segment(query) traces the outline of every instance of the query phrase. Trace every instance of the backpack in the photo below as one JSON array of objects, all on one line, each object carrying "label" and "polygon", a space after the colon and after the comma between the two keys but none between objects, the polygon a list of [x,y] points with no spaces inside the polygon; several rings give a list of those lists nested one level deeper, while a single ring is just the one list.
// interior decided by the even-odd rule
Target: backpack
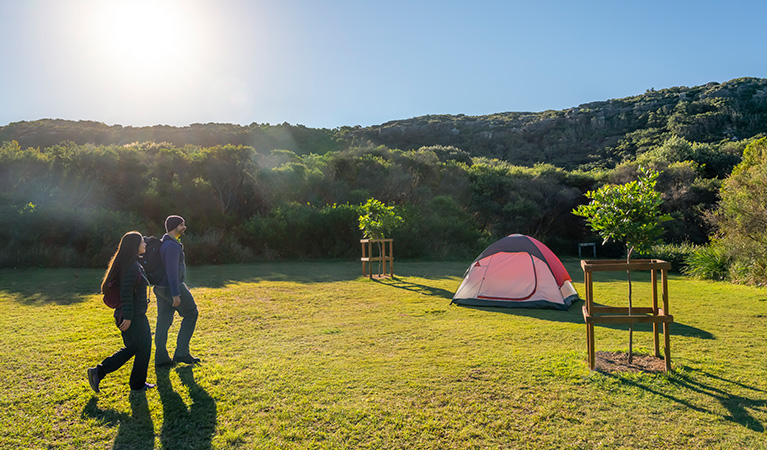
[{"label": "backpack", "polygon": [[111,308],[114,309],[121,305],[119,289],[119,286],[116,279],[112,279],[107,285],[105,291],[103,295],[103,300],[106,305]]},{"label": "backpack", "polygon": [[[107,283],[106,289],[103,295],[103,300],[106,306],[115,309],[121,306],[120,293],[120,288],[119,284],[118,279],[113,279]],[[138,285],[140,277],[135,284]]]},{"label": "backpack", "polygon": [[161,240],[153,236],[145,236],[144,241],[146,245],[146,250],[142,257],[138,259],[140,263],[143,266],[147,279],[151,285],[158,285],[166,273],[160,256],[160,249],[162,244]]}]

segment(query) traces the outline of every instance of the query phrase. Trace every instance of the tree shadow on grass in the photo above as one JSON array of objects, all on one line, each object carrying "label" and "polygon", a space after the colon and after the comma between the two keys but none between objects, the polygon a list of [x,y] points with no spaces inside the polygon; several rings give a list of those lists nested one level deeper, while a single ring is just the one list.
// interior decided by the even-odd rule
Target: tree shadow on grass
[{"label": "tree shadow on grass", "polygon": [[[290,261],[288,262],[277,262],[212,266],[188,266],[186,281],[190,288],[220,288],[230,284],[243,283],[256,283],[262,281],[281,282],[294,282],[307,284],[352,281],[363,278],[359,261],[316,261],[302,262]],[[101,301],[99,292],[101,280],[104,274],[103,269],[74,269],[70,268],[54,269],[28,269],[0,269],[0,294],[6,294],[21,304],[30,306],[52,304],[67,305],[87,301]],[[400,262],[396,267],[404,273],[412,273],[419,277],[429,279],[444,279],[452,276],[461,277],[465,270],[464,263],[448,262]]]},{"label": "tree shadow on grass", "polygon": [[441,280],[449,278],[457,278],[456,289],[471,263],[464,261],[410,261],[408,262],[398,262],[395,266],[395,275],[410,277],[416,277],[431,280]]},{"label": "tree shadow on grass", "polygon": [[192,366],[186,366],[175,369],[183,385],[187,390],[192,403],[188,407],[181,395],[174,390],[170,378],[171,368],[156,368],[157,386],[163,408],[163,424],[161,430],[160,439],[163,449],[210,449],[212,444],[212,437],[216,428],[217,419],[216,402],[195,380]]},{"label": "tree shadow on grass", "polygon": [[191,287],[221,288],[229,284],[242,283],[253,283],[261,281],[277,281],[307,283],[338,282],[355,280],[361,276],[360,264],[347,261],[326,261],[294,262],[282,262],[190,267],[187,271],[187,284]]},{"label": "tree shadow on grass", "polygon": [[[570,323],[584,324],[584,334],[585,332],[585,324],[582,311],[583,300],[577,299],[570,307],[567,311],[548,309],[534,309],[490,307],[455,305],[460,307],[470,309],[495,313],[499,313],[550,321]],[[674,322],[670,324],[670,330],[671,336],[675,335],[703,339],[715,339],[714,335],[707,331],[688,325],[678,322]],[[629,327],[627,324],[597,324],[595,328],[604,328],[624,330],[628,331]],[[641,332],[652,332],[652,324],[639,323],[633,325],[634,331]]]},{"label": "tree shadow on grass", "polygon": [[[190,287],[199,287],[216,288],[239,282],[279,281],[304,283],[308,284],[315,283],[339,282],[363,279],[362,269],[359,261],[345,261],[274,262],[266,263],[189,267],[187,274],[187,281]],[[396,262],[395,267],[395,277],[399,275],[405,277],[415,276],[428,279],[444,279],[452,276],[461,277],[466,269],[463,263],[449,262]]]},{"label": "tree shadow on grass", "polygon": [[759,410],[767,413],[767,393],[763,390],[734,381],[703,371],[684,366],[678,366],[676,371],[668,377],[668,381],[677,388],[681,390],[686,390],[704,397],[708,397],[716,401],[726,409],[729,414],[721,414],[711,409],[686,399],[691,395],[676,395],[659,390],[654,380],[645,384],[643,378],[623,377],[617,374],[603,374],[617,379],[623,384],[637,387],[654,394],[673,401],[693,410],[717,416],[729,421],[743,426],[755,432],[765,432],[765,426],[750,411]]},{"label": "tree shadow on grass", "polygon": [[113,445],[113,449],[153,449],[155,442],[154,428],[145,393],[141,392],[128,394],[131,407],[131,415],[110,409],[102,410],[97,406],[98,398],[93,396],[83,409],[81,418],[92,418],[109,427],[119,426]]},{"label": "tree shadow on grass", "polygon": [[[313,262],[285,262],[212,266],[188,266],[186,283],[193,289],[198,287],[219,288],[230,284],[244,282],[275,281],[310,283],[349,281],[360,278],[361,272],[358,263],[333,261],[327,262]],[[67,305],[93,300],[95,295],[101,303],[100,286],[104,271],[99,269],[24,269],[0,270],[0,294],[6,294],[17,302],[27,306],[54,304]]]},{"label": "tree shadow on grass", "polygon": [[413,292],[424,295],[438,297],[446,299],[451,299],[453,295],[453,292],[448,290],[431,286],[410,282],[396,276],[392,278],[378,279],[373,279],[374,282],[384,285]]},{"label": "tree shadow on grass", "polygon": [[67,305],[83,302],[93,295],[99,293],[101,280],[105,271],[96,269],[75,269],[71,268],[51,269],[23,268],[25,269],[8,269],[0,270],[0,292],[10,296],[20,303],[27,306],[43,306],[49,304]]}]

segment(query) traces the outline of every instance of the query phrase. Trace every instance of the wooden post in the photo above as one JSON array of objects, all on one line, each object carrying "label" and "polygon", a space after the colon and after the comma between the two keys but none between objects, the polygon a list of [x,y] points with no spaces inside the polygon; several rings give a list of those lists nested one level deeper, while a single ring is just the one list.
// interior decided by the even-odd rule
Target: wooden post
[{"label": "wooden post", "polygon": [[[663,327],[665,350],[665,367],[666,371],[671,370],[671,360],[670,337],[670,322],[664,322]],[[663,315],[670,315],[669,310],[668,288],[667,269],[662,269],[662,289],[663,311]]]},{"label": "wooden post", "polygon": [[587,326],[588,340],[589,364],[590,370],[594,370],[596,366],[595,350],[594,333],[595,324],[590,322]]},{"label": "wooden post", "polygon": [[[589,362],[591,370],[594,370],[596,365],[595,352],[595,326],[593,322],[588,323],[589,344],[589,348],[590,360]],[[594,294],[593,289],[593,272],[589,272],[588,275],[588,301],[589,315],[593,317],[594,302],[593,298]]]},{"label": "wooden post", "polygon": [[593,273],[584,269],[585,293],[585,304],[583,307],[583,313],[586,324],[587,345],[588,363],[590,370],[595,370],[595,358],[594,325],[591,319],[593,316]]},{"label": "wooden post", "polygon": [[[390,239],[388,243],[389,245],[388,259],[389,263],[389,273],[392,278],[393,276],[393,263],[394,259],[393,252],[393,239]],[[384,273],[385,271],[385,266],[384,268]]]},{"label": "wooden post", "polygon": [[[370,250],[370,241],[364,239],[360,241],[362,248],[362,255],[361,259],[363,276],[369,276],[367,271],[369,263],[370,253],[369,248]],[[371,271],[371,277],[372,275],[372,269]]]},{"label": "wooden post", "polygon": [[[659,315],[658,307],[657,286],[657,272],[654,268],[651,272],[652,294],[652,301],[653,315]],[[653,329],[654,353],[655,358],[660,356],[659,345],[659,324],[654,321],[652,325]]]}]

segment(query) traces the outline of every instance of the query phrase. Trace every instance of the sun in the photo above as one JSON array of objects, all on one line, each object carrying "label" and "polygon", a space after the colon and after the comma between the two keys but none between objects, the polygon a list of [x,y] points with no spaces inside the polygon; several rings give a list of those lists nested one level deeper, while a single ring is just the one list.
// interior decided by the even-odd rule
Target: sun
[{"label": "sun", "polygon": [[200,25],[199,14],[194,14],[193,2],[176,0],[111,0],[94,3],[90,16],[90,41],[97,54],[97,63],[104,75],[119,85],[130,84],[178,84],[179,78],[195,72],[202,63],[201,41],[199,30],[205,28]]},{"label": "sun", "polygon": [[225,11],[209,0],[78,0],[76,7],[65,8],[59,19],[68,24],[69,33],[61,34],[61,47],[66,49],[68,66],[65,75],[75,77],[81,89],[77,97],[77,102],[92,102],[99,105],[101,117],[108,121],[113,117],[131,117],[130,121],[138,123],[154,123],[167,120],[169,110],[178,115],[201,117],[221,102],[217,87],[226,79],[222,74],[221,67],[237,67],[232,64],[228,65],[238,48],[228,36],[227,32],[231,26]]},{"label": "sun", "polygon": [[157,64],[168,58],[173,58],[174,53],[183,52],[185,45],[186,31],[181,17],[172,13],[167,3],[146,1],[118,2],[105,18],[105,22],[109,24],[109,28],[105,31],[105,42],[112,46],[114,51],[129,63],[150,64]]},{"label": "sun", "polygon": [[190,23],[182,3],[167,1],[132,0],[103,2],[101,14],[99,14],[101,43],[106,51],[112,53],[116,59],[122,60],[126,65],[137,64],[160,64],[186,55],[191,37]]}]

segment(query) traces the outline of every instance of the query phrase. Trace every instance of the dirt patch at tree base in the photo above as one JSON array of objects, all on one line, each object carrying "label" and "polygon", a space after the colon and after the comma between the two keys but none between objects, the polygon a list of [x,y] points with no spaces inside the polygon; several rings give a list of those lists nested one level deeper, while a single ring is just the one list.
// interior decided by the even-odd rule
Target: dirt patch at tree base
[{"label": "dirt patch at tree base", "polygon": [[596,352],[596,365],[595,370],[608,373],[623,372],[637,372],[654,373],[665,372],[665,362],[663,358],[647,355],[640,355],[634,354],[631,365],[628,361],[628,354],[621,352]]},{"label": "dirt patch at tree base", "polygon": [[380,275],[382,274],[372,274],[372,276],[368,276],[371,278],[375,280],[392,279],[393,277],[393,276],[386,274]]}]

